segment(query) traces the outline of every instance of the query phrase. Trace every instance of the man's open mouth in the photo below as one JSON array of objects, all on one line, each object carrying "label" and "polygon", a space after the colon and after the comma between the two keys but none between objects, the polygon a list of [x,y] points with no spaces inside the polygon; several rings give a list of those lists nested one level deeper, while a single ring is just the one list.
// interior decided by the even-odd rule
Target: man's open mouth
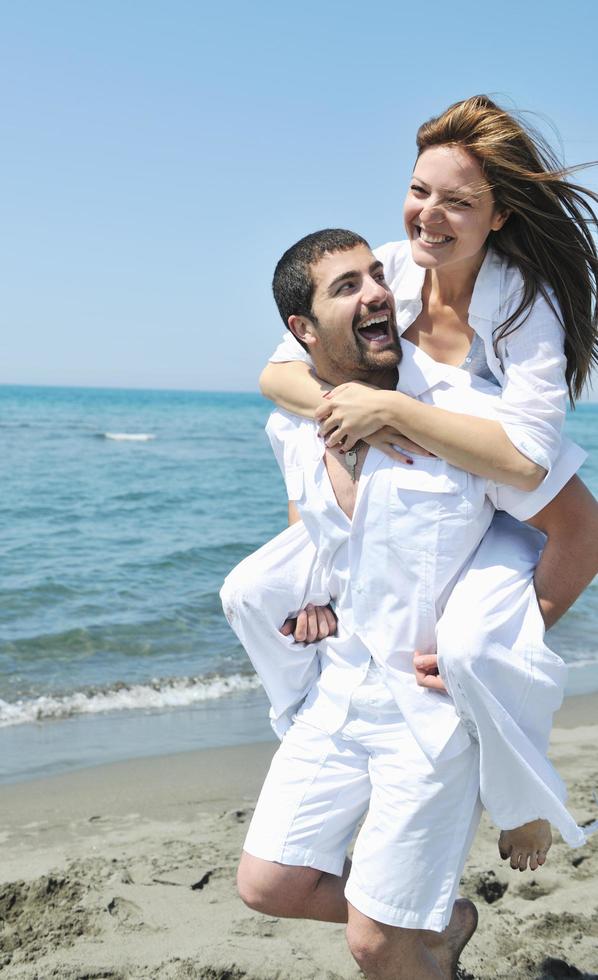
[{"label": "man's open mouth", "polygon": [[370,344],[374,345],[383,344],[392,340],[390,325],[390,315],[389,311],[383,311],[369,315],[367,318],[363,319],[356,329],[359,336]]},{"label": "man's open mouth", "polygon": [[415,225],[417,236],[423,243],[430,245],[443,245],[453,241],[455,239],[451,236],[445,235],[435,235],[426,231],[419,226]]}]

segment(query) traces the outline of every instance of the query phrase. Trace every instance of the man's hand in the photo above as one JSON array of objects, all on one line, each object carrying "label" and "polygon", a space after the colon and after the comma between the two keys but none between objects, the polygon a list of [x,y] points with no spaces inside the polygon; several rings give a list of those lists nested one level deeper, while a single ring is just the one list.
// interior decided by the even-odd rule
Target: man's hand
[{"label": "man's hand", "polygon": [[286,619],[279,632],[285,636],[293,635],[294,639],[297,643],[313,643],[324,639],[336,633],[337,625],[336,617],[330,606],[316,606],[309,604],[295,618]]},{"label": "man's hand", "polygon": [[417,684],[423,687],[439,691],[446,692],[446,687],[439,674],[437,663],[438,659],[436,654],[420,654],[416,650],[413,661]]}]

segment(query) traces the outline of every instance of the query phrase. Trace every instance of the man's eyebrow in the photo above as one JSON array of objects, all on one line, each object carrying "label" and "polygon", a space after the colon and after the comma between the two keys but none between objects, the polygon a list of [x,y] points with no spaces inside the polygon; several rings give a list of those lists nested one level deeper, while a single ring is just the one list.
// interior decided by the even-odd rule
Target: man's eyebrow
[{"label": "man's eyebrow", "polygon": [[341,274],[331,281],[328,286],[328,291],[330,291],[339,283],[345,280],[355,278],[359,278],[360,273],[354,270],[350,270],[352,271],[347,271]]},{"label": "man's eyebrow", "polygon": [[[346,280],[356,278],[360,278],[361,273],[355,270],[350,270],[341,274],[329,283],[328,287],[328,291],[331,291],[339,283]],[[383,267],[383,263],[379,260],[375,260],[372,264],[369,269],[370,274],[373,273]]]}]

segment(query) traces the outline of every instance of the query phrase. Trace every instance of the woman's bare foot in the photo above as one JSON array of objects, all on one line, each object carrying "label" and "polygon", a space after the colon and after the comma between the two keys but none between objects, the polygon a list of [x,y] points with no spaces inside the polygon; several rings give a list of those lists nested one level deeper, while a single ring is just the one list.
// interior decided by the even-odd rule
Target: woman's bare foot
[{"label": "woman's bare foot", "polygon": [[436,960],[444,978],[448,980],[455,980],[459,958],[464,948],[476,930],[478,922],[478,914],[474,903],[466,899],[458,899],[454,904],[452,916],[448,926],[442,933],[423,931],[424,942]]},{"label": "woman's bare foot", "polygon": [[530,870],[534,871],[546,861],[547,853],[552,843],[551,827],[549,821],[538,819],[525,824],[515,829],[501,832],[498,844],[500,856],[504,860],[510,859],[511,869],[523,871],[529,866]]}]

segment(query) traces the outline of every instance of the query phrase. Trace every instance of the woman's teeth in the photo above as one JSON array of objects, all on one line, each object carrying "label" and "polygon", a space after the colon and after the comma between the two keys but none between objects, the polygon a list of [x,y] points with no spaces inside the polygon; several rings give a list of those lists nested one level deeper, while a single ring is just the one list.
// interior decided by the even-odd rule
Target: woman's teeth
[{"label": "woman's teeth", "polygon": [[441,235],[433,235],[420,228],[417,228],[418,234],[422,241],[429,244],[444,244],[453,240],[451,236]]}]

